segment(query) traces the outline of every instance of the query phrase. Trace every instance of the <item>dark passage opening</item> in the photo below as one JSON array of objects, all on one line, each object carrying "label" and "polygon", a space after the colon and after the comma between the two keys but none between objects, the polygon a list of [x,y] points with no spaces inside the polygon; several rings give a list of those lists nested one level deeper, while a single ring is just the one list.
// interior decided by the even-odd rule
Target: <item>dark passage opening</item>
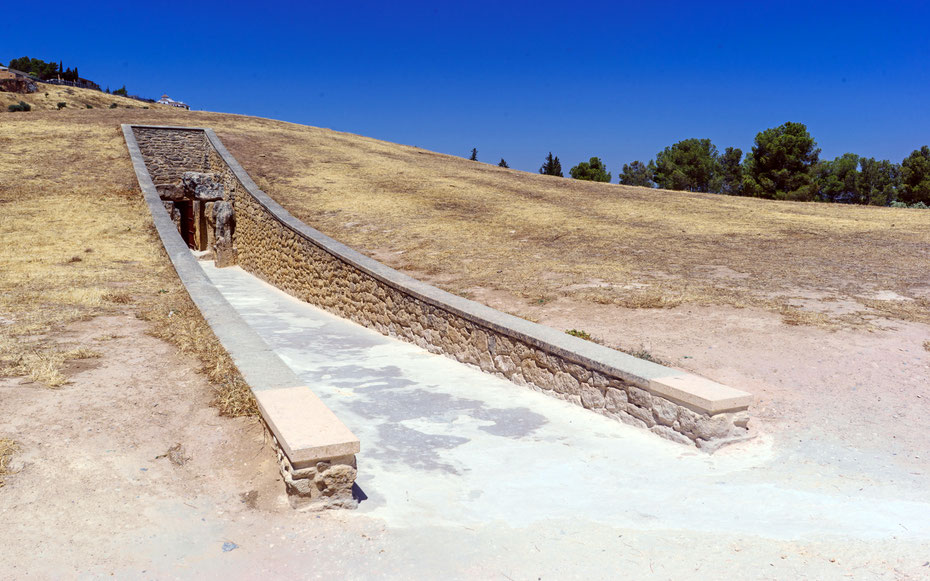
[{"label": "dark passage opening", "polygon": [[196,226],[193,202],[189,201],[180,201],[174,203],[180,214],[180,222],[179,227],[180,233],[185,243],[192,249],[197,249],[196,238]]}]

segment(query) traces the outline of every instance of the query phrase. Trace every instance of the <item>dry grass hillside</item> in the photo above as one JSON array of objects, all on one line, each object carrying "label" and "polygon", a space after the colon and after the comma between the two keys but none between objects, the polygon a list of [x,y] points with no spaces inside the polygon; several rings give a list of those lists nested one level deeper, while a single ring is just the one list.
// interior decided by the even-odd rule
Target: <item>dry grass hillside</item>
[{"label": "dry grass hillside", "polygon": [[[31,265],[38,260],[55,262],[54,275],[66,282],[77,257],[85,269],[103,258],[84,251],[102,240],[138,242],[139,248],[124,247],[122,260],[133,261],[153,241],[115,234],[125,228],[141,230],[145,221],[134,193],[137,188],[119,128],[121,122],[204,125],[213,127],[258,183],[303,221],[391,265],[459,294],[477,298],[507,296],[496,305],[534,319],[531,309],[558,299],[629,308],[666,308],[689,304],[763,308],[781,315],[786,323],[857,327],[882,318],[930,322],[930,211],[780,202],[589,183],[525,173],[363,137],[265,119],[160,108],[125,108],[139,103],[88,90],[49,87],[48,104],[68,94],[75,103],[95,102],[93,110],[70,106],[62,110],[0,113],[0,179],[5,261],[5,286],[39,278]],[[75,304],[106,302],[103,287],[87,294],[67,290]],[[132,212],[131,226],[123,226],[131,214],[102,217],[99,212]],[[116,110],[97,106],[105,101],[120,102]],[[0,92],[0,99],[15,102],[19,96]],[[80,243],[65,240],[63,234],[83,237]],[[127,271],[116,263],[107,267],[116,273]]]},{"label": "dry grass hillside", "polygon": [[388,263],[458,294],[483,296],[489,288],[518,298],[530,307],[561,298],[634,308],[664,308],[687,304],[758,306],[781,314],[789,324],[860,325],[881,317],[930,322],[930,211],[784,202],[638,188],[541,176],[328,130],[282,124],[271,127],[245,120],[232,131],[219,127],[219,135],[260,184],[295,215],[326,233]]},{"label": "dry grass hillside", "polygon": [[[234,416],[256,410],[247,388],[187,296],[161,247],[142,199],[118,124],[149,112],[156,123],[160,112],[178,115],[176,110],[104,109],[67,108],[60,111],[0,112],[0,376],[22,376],[39,385],[56,387],[68,382],[69,373],[108,350],[106,342],[79,344],[60,340],[59,333],[68,324],[101,316],[128,313],[155,323],[153,333],[176,344],[182,351],[198,354],[217,386],[216,403],[223,412]],[[119,337],[119,329],[113,329],[113,338]]]},{"label": "dry grass hillside", "polygon": [[141,108],[164,109],[169,106],[143,102],[128,98],[96,91],[43,83],[38,83],[39,90],[35,93],[25,94],[6,92],[0,91],[0,111],[7,113],[9,105],[18,104],[21,100],[30,105],[33,111],[52,110],[58,110],[58,103],[65,103],[64,109],[71,108],[83,109],[94,108],[108,108],[115,104],[119,108]]}]

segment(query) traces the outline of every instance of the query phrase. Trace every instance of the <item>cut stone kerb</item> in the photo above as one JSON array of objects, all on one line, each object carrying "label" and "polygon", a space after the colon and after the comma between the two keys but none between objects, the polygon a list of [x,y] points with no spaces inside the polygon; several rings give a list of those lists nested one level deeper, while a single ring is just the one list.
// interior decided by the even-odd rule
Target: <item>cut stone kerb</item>
[{"label": "cut stone kerb", "polygon": [[258,187],[210,129],[205,129],[205,171],[217,173],[228,190],[237,192],[234,197],[237,219],[235,239],[241,267],[296,297],[342,317],[512,381],[632,425],[645,428],[665,438],[710,449],[722,442],[746,436],[747,409],[753,399],[750,394],[712,381],[637,358],[501,312],[421,282],[376,261],[300,222]]}]

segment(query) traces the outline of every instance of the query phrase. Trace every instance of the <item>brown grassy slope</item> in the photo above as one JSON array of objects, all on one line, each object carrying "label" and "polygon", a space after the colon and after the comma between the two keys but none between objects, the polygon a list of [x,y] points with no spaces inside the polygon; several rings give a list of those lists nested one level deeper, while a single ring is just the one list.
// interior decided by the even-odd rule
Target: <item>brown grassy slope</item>
[{"label": "brown grassy slope", "polygon": [[66,103],[66,108],[86,109],[88,104],[93,108],[107,108],[114,104],[121,108],[140,108],[145,107],[163,109],[169,106],[142,102],[124,97],[104,93],[96,91],[42,83],[37,83],[38,91],[34,93],[24,94],[5,92],[0,92],[0,111],[7,113],[9,104],[17,104],[21,101],[28,103],[34,111],[49,110],[57,110],[57,104],[61,102]]},{"label": "brown grassy slope", "polygon": [[[918,210],[781,202],[600,184],[530,174],[362,137],[297,125],[257,126],[245,122],[230,130],[219,128],[219,135],[265,189],[298,217],[330,235],[399,268],[462,295],[476,288],[501,290],[538,304],[560,296],[630,307],[666,307],[684,303],[755,305],[782,312],[792,323],[861,323],[870,316],[807,314],[787,306],[792,296],[826,301],[852,300],[869,313],[922,321],[930,319],[930,212]],[[890,300],[878,291],[891,291],[911,300]]]},{"label": "brown grassy slope", "polygon": [[[211,113],[158,110],[70,110],[0,115],[0,126],[14,119],[28,126],[34,118],[33,138],[0,140],[0,146],[66,173],[75,167],[102,168],[124,159],[120,175],[125,188],[135,189],[117,124],[124,121],[212,126],[258,183],[302,220],[328,234],[405,271],[465,296],[479,288],[502,291],[536,304],[558,297],[631,307],[666,307],[684,303],[755,305],[781,312],[792,323],[863,322],[861,314],[820,316],[788,307],[791,297],[854,301],[860,308],[894,317],[927,321],[930,308],[930,211],[780,202],[589,183],[525,173],[363,137],[265,119]],[[43,132],[67,124],[71,152],[54,152],[36,144]],[[911,300],[889,300],[878,291],[891,291]],[[48,188],[62,180],[46,180]]]},{"label": "brown grassy slope", "polygon": [[[181,350],[199,355],[218,387],[216,398],[221,411],[233,415],[254,412],[254,404],[247,389],[180,284],[156,237],[148,211],[143,204],[119,125],[139,110],[117,109],[68,109],[61,111],[36,111],[0,114],[0,376],[26,376],[33,381],[53,387],[67,381],[68,360],[86,357],[107,348],[105,342],[98,345],[68,345],[57,341],[57,331],[69,323],[101,315],[127,311],[154,322],[154,333],[175,343]],[[150,121],[160,122],[159,112],[152,110]]]}]

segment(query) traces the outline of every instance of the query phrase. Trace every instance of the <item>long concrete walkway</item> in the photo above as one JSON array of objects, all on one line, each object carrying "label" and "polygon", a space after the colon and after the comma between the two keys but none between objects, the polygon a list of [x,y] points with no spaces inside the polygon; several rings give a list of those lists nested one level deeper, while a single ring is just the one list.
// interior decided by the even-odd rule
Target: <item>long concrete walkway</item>
[{"label": "long concrete walkway", "polygon": [[202,268],[236,310],[361,440],[358,485],[367,497],[354,514],[378,517],[391,527],[472,527],[500,523],[519,528],[541,526],[548,522],[590,523],[592,532],[606,527],[736,533],[781,540],[839,537],[858,540],[899,539],[922,542],[930,538],[930,504],[927,491],[900,485],[907,480],[892,473],[876,479],[874,470],[813,461],[778,453],[766,436],[708,455],[521,387],[343,320],[288,296],[236,267],[218,270],[205,261]]}]

